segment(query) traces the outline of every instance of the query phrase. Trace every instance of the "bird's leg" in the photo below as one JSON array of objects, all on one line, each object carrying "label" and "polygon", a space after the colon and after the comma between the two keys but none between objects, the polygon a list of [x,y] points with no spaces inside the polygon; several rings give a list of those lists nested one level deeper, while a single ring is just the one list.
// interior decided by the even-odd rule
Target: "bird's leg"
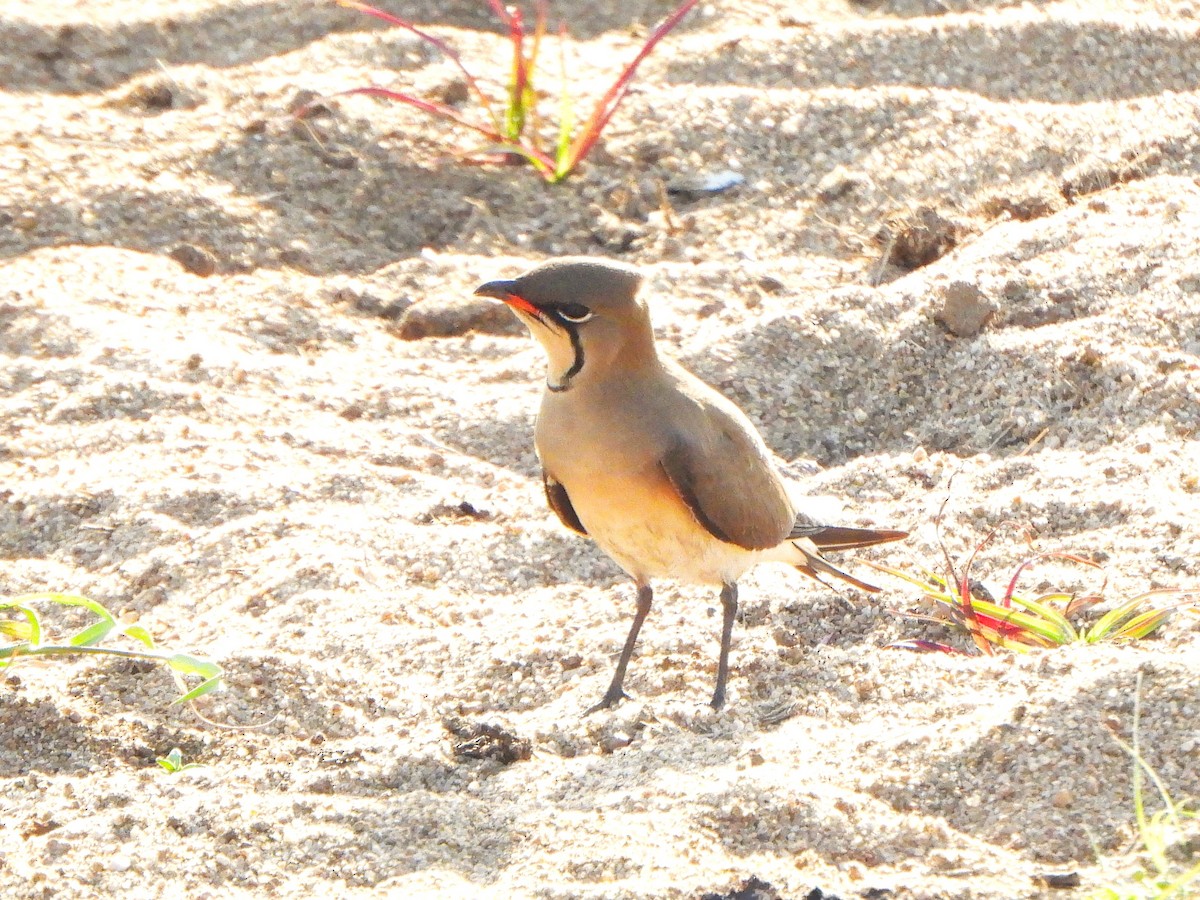
[{"label": "bird's leg", "polygon": [[611,683],[603,698],[596,704],[587,710],[587,714],[612,707],[621,700],[629,697],[623,690],[623,679],[641,627],[650,610],[653,596],[651,586],[647,583],[639,583],[637,589],[637,609]]},{"label": "bird's leg", "polygon": [[710,704],[715,710],[724,706],[728,673],[728,658],[730,650],[732,631],[738,606],[737,600],[738,592],[736,583],[731,582],[723,585],[720,597],[723,609],[723,619],[720,652],[715,690]]}]

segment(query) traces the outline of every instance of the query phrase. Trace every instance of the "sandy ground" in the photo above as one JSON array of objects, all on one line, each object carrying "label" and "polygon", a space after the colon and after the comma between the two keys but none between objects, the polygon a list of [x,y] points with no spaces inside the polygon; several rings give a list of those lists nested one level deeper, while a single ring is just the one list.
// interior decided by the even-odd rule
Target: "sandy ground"
[{"label": "sandy ground", "polygon": [[[1130,761],[1113,736],[1129,740],[1140,672],[1144,753],[1177,798],[1200,795],[1200,619],[1180,614],[1149,642],[980,658],[888,650],[900,638],[948,639],[945,629],[892,614],[920,608],[915,590],[885,576],[880,597],[840,596],[786,569],[761,568],[744,580],[729,708],[708,710],[720,619],[712,590],[663,584],[626,682],[634,698],[613,711],[583,716],[605,687],[632,614],[632,590],[611,561],[560,526],[543,504],[531,432],[542,376],[540,351],[511,323],[467,304],[472,287],[562,253],[605,254],[643,267],[661,345],[745,407],[808,502],[844,522],[910,528],[909,541],[862,555],[902,567],[940,566],[939,535],[958,558],[999,526],[974,571],[996,592],[1029,549],[1074,551],[1104,561],[1111,598],[1200,583],[1200,21],[1192,1],[715,3],[697,12],[650,60],[594,160],[563,186],[545,186],[526,169],[459,165],[444,149],[470,141],[411,110],[358,97],[330,102],[331,114],[297,127],[286,112],[299,96],[378,82],[453,98],[454,69],[412,38],[325,3],[7,3],[0,22],[0,595],[47,589],[86,593],[146,626],[165,644],[219,659],[229,687],[199,708],[218,728],[169,703],[177,688],[161,667],[108,660],[23,661],[0,679],[0,893],[7,897],[187,897],[969,898],[1081,897],[1134,866]],[[556,3],[572,27],[581,94],[598,91],[665,3]],[[480,2],[394,4],[449,39],[485,72],[502,73],[504,47]],[[452,732],[487,723],[529,743],[528,759],[469,759]],[[1025,577],[1030,590],[1097,588],[1102,575],[1043,563]],[[718,196],[665,195],[665,188],[732,168],[746,183]],[[205,768],[172,777],[153,763],[174,746]],[[1078,872],[1079,888],[1047,892],[1037,878]]]}]

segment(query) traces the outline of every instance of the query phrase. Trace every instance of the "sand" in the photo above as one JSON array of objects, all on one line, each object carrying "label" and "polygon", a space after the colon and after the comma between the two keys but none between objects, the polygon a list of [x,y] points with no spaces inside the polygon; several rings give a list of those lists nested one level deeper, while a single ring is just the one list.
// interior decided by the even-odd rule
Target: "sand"
[{"label": "sand", "polygon": [[[7,6],[0,30],[0,595],[52,589],[90,595],[174,647],[224,665],[227,690],[186,709],[162,666],[101,658],[26,659],[0,676],[0,894],[11,897],[983,898],[1082,897],[1137,868],[1129,742],[1140,675],[1142,751],[1176,799],[1200,797],[1200,617],[1179,613],[1150,641],[979,657],[889,649],[904,638],[971,643],[906,613],[924,610],[919,590],[877,572],[881,595],[837,594],[786,568],[761,567],[743,580],[728,708],[709,710],[720,612],[713,589],[661,584],[617,710],[584,715],[606,686],[633,610],[633,588],[612,562],[559,524],[544,504],[531,432],[543,376],[541,352],[513,322],[468,303],[473,286],[562,254],[601,254],[641,266],[661,346],[747,409],[807,507],[844,523],[909,528],[910,539],[859,556],[916,571],[965,557],[996,528],[971,570],[996,594],[1031,552],[1073,551],[1103,563],[1104,573],[1046,560],[1022,576],[1028,592],[1104,590],[1111,604],[1149,589],[1200,586],[1200,91],[1200,21],[1192,2],[734,2],[703,6],[648,61],[596,154],[565,184],[545,185],[526,167],[463,165],[451,153],[474,139],[406,107],[351,96],[299,126],[287,112],[304,98],[376,82],[453,99],[455,69],[416,39],[331,4],[99,2]],[[556,3],[571,26],[579,96],[596,96],[665,3]],[[392,5],[453,42],[492,84],[504,74],[504,45],[482,3]],[[727,170],[745,181],[723,194],[667,193]],[[173,747],[204,767],[172,775],[154,764]],[[1048,890],[1040,878],[1075,873],[1079,887]]]}]

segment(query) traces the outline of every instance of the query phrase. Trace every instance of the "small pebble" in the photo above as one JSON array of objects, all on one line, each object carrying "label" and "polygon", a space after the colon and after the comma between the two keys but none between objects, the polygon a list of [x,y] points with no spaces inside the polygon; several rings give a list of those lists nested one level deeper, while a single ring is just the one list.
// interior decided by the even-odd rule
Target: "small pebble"
[{"label": "small pebble", "polygon": [[190,273],[202,277],[208,277],[216,273],[218,266],[217,258],[212,252],[192,244],[185,243],[175,246],[168,255]]}]

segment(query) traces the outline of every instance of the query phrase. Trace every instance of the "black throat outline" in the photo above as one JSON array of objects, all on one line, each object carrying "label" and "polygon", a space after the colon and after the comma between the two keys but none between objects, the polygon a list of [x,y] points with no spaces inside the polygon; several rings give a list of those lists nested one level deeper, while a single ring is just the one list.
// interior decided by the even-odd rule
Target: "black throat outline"
[{"label": "black throat outline", "polygon": [[572,325],[560,320],[559,322],[567,333],[574,355],[574,361],[556,385],[547,380],[547,388],[550,392],[557,393],[564,392],[570,388],[573,377],[579,373],[584,366],[585,358],[583,347],[579,338],[578,329]]}]

